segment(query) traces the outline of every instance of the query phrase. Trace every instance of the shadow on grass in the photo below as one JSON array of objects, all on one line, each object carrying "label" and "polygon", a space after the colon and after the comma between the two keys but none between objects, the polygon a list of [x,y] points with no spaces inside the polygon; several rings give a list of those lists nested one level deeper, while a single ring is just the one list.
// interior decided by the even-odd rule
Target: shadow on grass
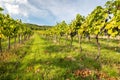
[{"label": "shadow on grass", "polygon": [[[55,66],[57,66],[63,68],[69,68],[74,69],[75,68],[79,68],[80,66],[81,65],[85,67],[99,69],[101,68],[100,63],[94,60],[94,58],[92,58],[81,53],[82,54],[80,54],[76,57],[74,57],[78,60],[74,61],[71,61],[67,60],[64,58],[58,57],[54,58],[50,58],[50,60],[47,60],[50,61],[51,64]],[[72,49],[67,46],[69,45],[60,45],[52,44],[45,47],[46,54],[47,52],[50,53],[59,53],[60,52],[64,54],[64,52],[68,52],[68,53],[72,51],[74,51],[80,48],[77,47],[75,46],[74,45]],[[46,61],[44,61],[40,60],[40,61],[35,62],[37,63],[44,64],[48,62]],[[45,40],[47,39],[42,38]],[[95,46],[95,44],[92,45]],[[86,44],[88,44],[87,42]]]},{"label": "shadow on grass", "polygon": [[14,53],[17,55],[17,59],[16,57],[15,60],[9,61],[5,61],[7,62],[1,61],[0,64],[0,80],[16,80],[14,79],[18,76],[16,74],[18,70],[22,65],[20,61],[26,56],[26,54],[30,52],[30,48],[31,46],[28,44],[30,44],[34,41],[30,40],[32,41],[27,42],[28,45],[22,46],[24,47],[19,47],[19,49],[15,50],[14,49],[11,53],[13,52]]},{"label": "shadow on grass", "polygon": [[60,53],[58,52],[62,53],[66,52],[70,52],[77,49],[79,48],[75,46],[73,44],[71,48],[70,45],[71,44],[66,44],[62,43],[58,44],[60,43],[53,43],[53,42],[48,40],[44,38],[41,39],[45,41],[44,42],[43,45],[47,45],[44,47],[45,53]]},{"label": "shadow on grass", "polygon": [[57,53],[62,52],[60,53],[66,52],[70,52],[71,50],[68,46],[60,45],[56,45],[52,44],[54,45],[50,45],[46,47],[45,46],[45,51],[47,51],[49,53]]},{"label": "shadow on grass", "polygon": [[[118,40],[111,40],[107,41],[106,39],[99,39],[100,44],[101,46],[101,50],[105,49],[111,51],[115,52],[120,53],[120,50],[118,46],[119,42]],[[86,40],[83,41],[82,39],[82,45],[90,45],[91,47],[95,47],[97,51],[97,45],[95,39],[91,39],[93,40],[89,42],[90,41],[84,41]],[[114,43],[116,44],[116,46],[108,45],[111,44]],[[77,43],[78,43],[78,40],[73,40]],[[103,42],[105,43],[102,43]]]},{"label": "shadow on grass", "polygon": [[17,71],[17,69],[20,64],[20,62],[9,62],[5,63],[2,63],[0,66],[0,80],[14,80],[15,75],[14,77],[14,75]]},{"label": "shadow on grass", "polygon": [[[30,63],[26,66],[34,66],[38,64],[39,66],[39,64],[43,66],[40,68],[44,68],[45,70],[46,71],[42,74],[45,75],[47,71],[48,72],[49,72],[50,73],[43,77],[46,78],[49,80],[50,78],[52,78],[47,76],[50,74],[52,75],[56,74],[58,76],[55,76],[51,79],[57,80],[61,80],[59,79],[65,78],[63,79],[74,77],[75,80],[76,77],[74,75],[74,71],[79,69],[83,69],[87,68],[93,70],[97,70],[95,69],[100,70],[101,68],[101,67],[100,63],[94,60],[94,59],[87,56],[83,54],[81,54],[79,55],[75,57],[74,56],[75,60],[67,59],[65,55],[64,57],[57,56],[53,58],[51,58],[53,57],[40,59],[36,61],[33,60],[35,59],[31,59]],[[53,70],[57,73],[53,73],[51,74],[50,72]],[[57,69],[59,69],[61,70],[56,72]]]}]

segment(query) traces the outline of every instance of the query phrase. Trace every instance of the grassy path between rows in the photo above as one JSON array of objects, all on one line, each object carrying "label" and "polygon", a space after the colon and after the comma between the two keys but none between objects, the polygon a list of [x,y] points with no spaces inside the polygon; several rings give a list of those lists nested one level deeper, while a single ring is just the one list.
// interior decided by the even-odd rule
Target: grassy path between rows
[{"label": "grassy path between rows", "polygon": [[[75,67],[74,63],[67,61],[68,60],[63,61],[65,56],[68,54],[66,53],[61,51],[63,47],[61,46],[55,46],[55,45],[51,43],[46,41],[45,39],[40,37],[37,33],[35,33],[32,39],[29,41],[19,49],[17,51],[14,56],[13,56],[7,61],[6,61],[0,65],[1,73],[0,78],[3,80],[35,80],[63,80],[67,78],[67,74],[68,76],[72,76],[66,73],[66,71],[70,71],[69,70],[74,68]],[[70,66],[71,65],[73,66]]]},{"label": "grassy path between rows", "polygon": [[[83,79],[82,77],[75,76],[75,70],[80,69],[85,69],[87,68],[94,72],[97,70],[105,72],[110,76],[114,76],[118,77],[119,76],[119,72],[117,69],[117,68],[119,65],[119,59],[117,55],[114,60],[113,62],[112,57],[108,56],[106,56],[106,53],[104,53],[100,60],[96,61],[94,59],[95,55],[88,51],[91,49],[92,51],[92,45],[85,44],[83,45],[85,46],[84,49],[85,49],[86,46],[84,45],[87,45],[88,49],[85,50],[81,54],[77,51],[79,51],[79,48],[76,47],[72,50],[70,50],[67,46],[54,44],[52,42],[48,41],[44,38],[40,37],[41,36],[37,33],[35,33],[31,39],[31,40],[28,41],[13,54],[12,55],[7,61],[1,62],[0,60],[0,79],[3,80],[90,80],[88,79],[97,80],[93,78],[97,77],[94,75],[91,76]],[[112,66],[116,64],[118,65],[114,67]],[[75,44],[77,45],[78,44],[74,42],[74,44]]]}]

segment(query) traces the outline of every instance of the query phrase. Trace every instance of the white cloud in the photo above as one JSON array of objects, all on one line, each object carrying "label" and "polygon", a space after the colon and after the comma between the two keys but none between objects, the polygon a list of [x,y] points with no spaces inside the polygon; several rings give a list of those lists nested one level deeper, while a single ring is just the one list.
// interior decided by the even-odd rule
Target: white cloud
[{"label": "white cloud", "polygon": [[[13,17],[15,16],[17,17],[21,17],[25,20],[28,21],[28,20],[32,21],[32,20],[29,19],[34,19],[42,20],[48,22],[55,23],[60,21],[65,20],[68,22],[69,22],[73,19],[74,19],[77,13],[79,13],[83,15],[86,15],[92,11],[94,7],[98,5],[99,4],[103,5],[104,3],[102,1],[90,0],[73,0],[75,1],[71,0],[0,0],[0,4],[6,11],[7,12]],[[104,2],[107,1],[107,0],[104,1]],[[35,20],[33,21],[34,23]],[[45,24],[44,22],[43,24]],[[93,3],[95,4],[92,4]]]},{"label": "white cloud", "polygon": [[12,14],[17,14],[18,15],[20,11],[19,6],[20,5],[12,5],[8,3],[6,3],[5,6],[9,13]]},{"label": "white cloud", "polygon": [[27,4],[28,2],[28,0],[15,0],[16,3],[23,4]]},{"label": "white cloud", "polygon": [[78,13],[83,15],[86,16],[98,5],[103,5],[107,0],[102,1],[90,0],[73,0],[75,1],[71,0],[29,0],[29,4],[30,3],[36,7],[40,9],[42,8],[42,9],[46,10],[46,12],[48,11],[53,15],[57,18],[56,19],[55,21],[67,20],[65,21],[69,22],[73,19],[75,18],[76,14],[78,14]]},{"label": "white cloud", "polygon": [[43,9],[39,9],[37,8],[33,5],[28,2],[28,0],[21,0],[23,1],[19,0],[0,0],[0,4],[4,9],[5,13],[9,13],[12,17],[16,19],[17,18],[21,19],[22,17],[23,21],[29,22],[29,18],[32,17],[41,19],[42,17],[42,19],[48,17],[49,13],[49,12]]},{"label": "white cloud", "polygon": [[40,9],[42,8],[42,9],[46,10],[46,13],[48,11],[53,15],[55,16],[57,20],[54,21],[58,21],[65,20],[67,21],[71,21],[71,19],[73,19],[78,12],[79,8],[79,7],[74,4],[74,1],[72,4],[70,0],[60,0],[62,1],[58,0],[50,0],[52,1],[48,0],[33,0],[35,1],[31,0],[30,1],[30,3]]},{"label": "white cloud", "polygon": [[[28,0],[21,0],[23,1],[19,0],[0,0],[0,5],[12,16],[17,16],[26,17],[26,18],[30,16],[34,16],[34,17],[39,15],[44,16],[42,15],[46,15],[45,12],[46,11],[40,10],[36,8],[30,4],[29,4]],[[38,14],[39,13],[41,14]]]},{"label": "white cloud", "polygon": [[19,16],[28,17],[28,14],[26,10],[23,10],[20,6],[22,5],[20,4],[25,5],[27,4],[27,0],[22,0],[20,3],[20,0],[0,0],[1,6],[6,9],[7,12],[12,16],[18,15]]},{"label": "white cloud", "polygon": [[14,0],[0,0],[0,2],[7,3],[12,3],[16,1]]}]

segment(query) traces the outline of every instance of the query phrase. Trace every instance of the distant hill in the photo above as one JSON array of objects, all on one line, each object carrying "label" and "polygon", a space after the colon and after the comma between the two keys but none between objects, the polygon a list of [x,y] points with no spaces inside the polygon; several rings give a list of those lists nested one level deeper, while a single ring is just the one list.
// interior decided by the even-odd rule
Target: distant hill
[{"label": "distant hill", "polygon": [[40,25],[28,23],[24,23],[33,30],[45,30],[51,28],[53,26],[44,25]]}]

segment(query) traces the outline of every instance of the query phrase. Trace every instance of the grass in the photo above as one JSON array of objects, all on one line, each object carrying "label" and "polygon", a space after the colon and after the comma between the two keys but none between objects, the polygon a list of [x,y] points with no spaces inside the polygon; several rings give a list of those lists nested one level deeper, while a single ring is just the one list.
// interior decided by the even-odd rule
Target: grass
[{"label": "grass", "polygon": [[[36,32],[31,39],[24,44],[20,45],[18,49],[9,51],[10,52],[4,52],[0,57],[0,80],[98,80],[98,79],[101,75],[102,74],[106,76],[101,78],[101,80],[102,80],[110,78],[115,80],[120,79],[120,53],[119,55],[120,52],[118,44],[118,41],[112,40],[109,41],[109,42],[105,39],[100,39],[101,47],[101,56],[99,60],[97,61],[94,59],[97,54],[97,47],[94,39],[91,40],[91,42],[86,41],[88,40],[83,40],[82,43],[83,51],[81,54],[79,51],[79,47],[78,42],[76,39],[73,44],[74,45],[72,50],[67,46],[62,43],[58,45],[58,44],[53,43],[52,41],[48,41],[46,38],[42,37],[40,37]],[[90,71],[92,73],[87,75],[89,76],[84,77],[84,75],[80,73],[82,72],[83,73],[86,71]]]}]

